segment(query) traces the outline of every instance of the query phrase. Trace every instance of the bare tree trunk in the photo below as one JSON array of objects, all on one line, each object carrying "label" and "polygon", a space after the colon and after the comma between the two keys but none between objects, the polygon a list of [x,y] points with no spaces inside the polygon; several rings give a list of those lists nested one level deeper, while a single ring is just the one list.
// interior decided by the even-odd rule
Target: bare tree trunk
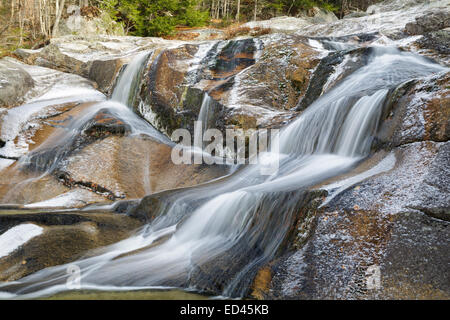
[{"label": "bare tree trunk", "polygon": [[50,18],[50,14],[51,14],[49,6],[50,6],[49,0],[39,0],[39,19],[41,27],[41,31],[42,35],[46,38],[49,38],[50,34],[51,23]]},{"label": "bare tree trunk", "polygon": [[290,12],[295,2],[295,0],[293,0],[287,12],[288,17],[290,14]]},{"label": "bare tree trunk", "polygon": [[18,5],[18,10],[19,28],[20,35],[19,42],[19,46],[23,44],[24,23],[24,6],[22,2],[24,0],[19,0]]},{"label": "bare tree trunk", "polygon": [[237,0],[237,9],[236,18],[234,18],[238,21],[236,22],[239,22],[240,16],[240,0]]},{"label": "bare tree trunk", "polygon": [[[65,0],[56,0],[56,17],[55,22],[53,28],[52,36],[55,37],[56,37],[58,30],[60,20],[64,7],[65,4]],[[61,3],[58,2],[61,1]]]},{"label": "bare tree trunk", "polygon": [[257,15],[257,0],[255,0],[254,4],[255,2],[254,11],[254,16],[253,20],[256,21]]},{"label": "bare tree trunk", "polygon": [[36,38],[36,13],[37,9],[36,4],[36,0],[33,0],[32,10],[31,23],[31,34],[34,41]]},{"label": "bare tree trunk", "polygon": [[51,29],[52,23],[51,19],[52,13],[51,0],[46,0],[46,4],[45,9],[46,9],[45,13],[46,23],[46,31],[47,37],[50,37],[51,35]]},{"label": "bare tree trunk", "polygon": [[11,12],[10,21],[13,22],[15,12],[16,0],[12,0],[11,3]]}]

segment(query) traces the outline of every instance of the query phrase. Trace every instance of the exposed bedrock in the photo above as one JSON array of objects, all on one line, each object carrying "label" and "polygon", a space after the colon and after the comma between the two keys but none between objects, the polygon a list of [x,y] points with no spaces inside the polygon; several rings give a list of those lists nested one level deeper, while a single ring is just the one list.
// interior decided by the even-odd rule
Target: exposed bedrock
[{"label": "exposed bedrock", "polygon": [[[295,107],[302,102],[303,109],[322,93],[324,86],[338,64],[342,62],[345,56],[354,56],[356,60],[361,54],[349,50],[324,59],[322,63],[329,67],[320,66],[320,73],[316,71],[323,53],[313,46],[306,37],[291,35],[272,35],[259,38],[212,42],[199,45],[188,44],[175,48],[154,52],[147,66],[148,70],[144,74],[140,91],[140,99],[135,104],[135,110],[156,127],[170,136],[175,129],[184,128],[193,131],[194,125],[204,104],[206,93],[209,98],[207,107],[210,111],[208,127],[223,131],[227,128],[264,128],[279,127],[293,118],[296,114]],[[335,83],[327,83],[330,88]]]},{"label": "exposed bedrock", "polygon": [[422,15],[415,17],[415,22],[410,22],[405,25],[405,29],[408,34],[415,35],[425,34],[426,33],[443,29],[450,27],[450,12],[447,10],[433,10],[426,12]]},{"label": "exposed bedrock", "polygon": [[[269,275],[263,283],[263,294],[259,291],[259,295],[266,298],[339,299],[449,299],[449,282],[446,263],[449,244],[449,194],[448,185],[450,180],[448,160],[450,143],[418,142],[400,147],[395,152],[396,162],[394,168],[359,182],[349,187],[319,211],[314,212],[315,226],[313,235],[300,250],[291,253],[265,267]],[[372,287],[368,284],[374,269],[379,271],[379,286]]]},{"label": "exposed bedrock", "polygon": [[86,112],[96,106],[91,104],[80,104],[62,112],[41,120],[40,127],[29,133],[34,141],[30,152],[23,156],[18,163],[3,170],[0,179],[0,197],[3,203],[16,203],[34,206],[83,206],[90,203],[124,199],[140,198],[153,192],[201,183],[226,174],[227,166],[175,165],[171,160],[172,147],[145,135],[131,135],[131,125],[116,112],[97,106],[98,111],[86,116]]},{"label": "exposed bedrock", "polygon": [[49,68],[68,73],[76,74],[96,82],[99,90],[106,94],[110,94],[115,82],[115,80],[123,65],[129,62],[130,58],[139,51],[150,49],[156,47],[162,47],[173,46],[173,44],[165,40],[158,38],[123,37],[102,35],[92,36],[79,36],[69,35],[51,39],[49,44],[37,50],[19,49],[13,52],[26,63]]},{"label": "exposed bedrock", "polygon": [[[394,0],[369,8],[367,12],[322,25],[305,24],[295,32],[272,34],[251,38],[197,42],[168,41],[154,38],[102,37],[85,38],[73,36],[55,38],[44,49],[15,51],[24,61],[38,66],[25,65],[6,57],[0,61],[0,139],[0,203],[7,204],[0,208],[0,237],[34,231],[35,235],[0,255],[0,280],[16,280],[47,267],[67,263],[98,252],[90,250],[117,242],[137,233],[147,240],[146,245],[128,247],[97,274],[91,274],[93,282],[124,285],[163,285],[192,288],[216,295],[262,299],[380,299],[387,298],[418,299],[450,298],[448,263],[450,243],[450,111],[448,70],[419,79],[414,70],[431,62],[415,56],[409,70],[411,55],[377,45],[399,46],[436,59],[443,66],[448,58],[448,19],[437,10],[431,15],[424,10],[426,0]],[[265,180],[244,166],[230,173],[228,166],[197,164],[175,165],[171,158],[173,144],[153,128],[170,137],[175,129],[184,128],[193,133],[195,120],[205,120],[208,128],[226,129],[282,128],[304,113],[307,126],[294,127],[285,143],[294,162],[310,152],[315,156],[331,153],[348,161],[348,153],[339,154],[332,139],[349,128],[354,129],[344,140],[351,145],[365,117],[370,118],[364,148],[371,151],[365,159],[353,154],[351,165],[333,173],[338,175],[304,189],[293,184],[307,179],[308,171],[294,176],[290,166],[282,168],[288,175],[266,188],[261,182]],[[337,95],[310,113],[304,110],[355,72],[360,75]],[[131,87],[120,86],[123,100],[106,101],[102,93],[110,94],[121,74]],[[380,58],[373,75],[357,72],[373,58]],[[377,113],[363,114],[366,107],[382,106],[380,122]],[[50,212],[49,208],[81,208],[85,211]],[[155,263],[169,251],[175,259]],[[290,180],[289,189],[270,189]],[[276,23],[283,27],[293,19],[279,18]],[[138,72],[133,77],[126,72],[126,63]],[[394,88],[399,76],[410,80]],[[142,51],[149,52],[136,61],[131,58]],[[332,138],[313,140],[329,133]],[[320,163],[309,172],[320,172]],[[316,145],[327,142],[323,152]],[[38,274],[51,277],[48,269]],[[346,104],[332,104],[341,98]],[[305,137],[305,144],[293,145]],[[383,65],[394,57],[395,63]],[[428,2],[430,6],[444,1]]]},{"label": "exposed bedrock", "polygon": [[[448,299],[450,291],[447,264],[449,254],[450,190],[450,146],[448,132],[450,117],[448,95],[448,71],[433,76],[405,83],[392,92],[386,104],[382,123],[374,143],[372,155],[348,173],[324,182],[315,188],[328,191],[328,195],[320,207],[310,211],[310,236],[294,250],[260,268],[253,282],[251,296],[256,298],[295,299]],[[374,271],[380,280],[373,285]],[[297,234],[302,235],[304,231],[300,227]]]},{"label": "exposed bedrock", "polygon": [[32,212],[28,213],[23,211],[19,214],[5,210],[0,213],[1,234],[7,230],[15,230],[19,232],[21,227],[31,225],[37,228],[42,228],[42,231],[8,255],[0,257],[0,281],[14,281],[44,268],[71,262],[82,257],[89,250],[115,243],[130,236],[142,224],[137,220],[127,216],[113,213],[84,213]]}]

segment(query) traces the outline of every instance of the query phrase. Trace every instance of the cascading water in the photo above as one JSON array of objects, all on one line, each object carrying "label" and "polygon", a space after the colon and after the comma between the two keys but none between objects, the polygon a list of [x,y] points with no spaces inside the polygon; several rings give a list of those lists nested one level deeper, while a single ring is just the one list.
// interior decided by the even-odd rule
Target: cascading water
[{"label": "cascading water", "polygon": [[140,73],[142,66],[146,61],[150,53],[146,52],[142,52],[132,59],[131,61],[125,68],[122,75],[121,74],[119,78],[113,92],[111,96],[111,100],[119,102],[125,105],[131,105],[133,97],[135,97],[135,91],[140,77]]},{"label": "cascading water", "polygon": [[204,96],[197,121],[201,123],[203,132],[207,130],[208,128],[209,121],[210,117],[211,101],[211,97],[206,93],[205,92]]},{"label": "cascading water", "polygon": [[[243,296],[257,267],[270,260],[276,255],[295,219],[295,215],[308,187],[347,170],[369,154],[372,137],[376,131],[384,102],[389,91],[405,81],[444,70],[444,68],[420,57],[391,48],[373,48],[368,63],[343,80],[339,84],[313,103],[293,122],[281,132],[279,156],[280,160],[279,170],[271,176],[260,176],[259,165],[244,167],[222,181],[215,182],[213,186],[201,186],[192,190],[179,191],[154,215],[158,217],[139,231],[135,236],[103,249],[101,254],[74,262],[81,270],[81,283],[83,289],[120,289],[157,288],[163,286],[190,287],[212,291],[219,291],[228,296]],[[15,283],[3,285],[0,290],[7,293],[7,297],[34,297],[66,290],[67,264],[45,269],[26,277]],[[269,161],[275,151],[261,155]]]},{"label": "cascading water", "polygon": [[[17,184],[9,190],[7,194],[3,196],[2,201],[8,203],[10,200],[19,189],[24,188],[29,184],[40,179],[53,172],[59,164],[71,151],[70,146],[75,144],[77,138],[84,129],[87,123],[101,110],[107,111],[111,114],[129,125],[131,129],[131,135],[145,135],[165,144],[171,144],[170,140],[141,118],[131,109],[140,78],[141,73],[146,63],[150,53],[148,52],[142,52],[132,59],[121,74],[118,79],[110,100],[102,101],[94,104],[88,108],[68,124],[66,129],[62,134],[58,132],[48,137],[46,141],[30,153],[20,158],[16,166],[20,167],[25,166],[32,167],[40,172],[37,176],[21,182]],[[75,99],[73,96],[48,100],[43,100],[47,105],[63,103],[70,101],[94,101],[97,96],[104,97],[98,91],[96,96],[90,92],[89,96]],[[17,110],[26,109],[28,113],[35,108],[35,105],[40,108],[43,103],[39,102],[29,104],[16,108]],[[144,181],[144,185],[149,185],[149,183]],[[144,180],[149,178],[144,176]]]}]

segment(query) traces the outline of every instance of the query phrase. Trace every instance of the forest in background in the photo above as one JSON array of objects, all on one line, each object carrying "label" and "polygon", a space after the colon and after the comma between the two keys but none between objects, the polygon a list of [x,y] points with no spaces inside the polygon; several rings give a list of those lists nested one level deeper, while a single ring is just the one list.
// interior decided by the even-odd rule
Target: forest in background
[{"label": "forest in background", "polygon": [[279,16],[297,16],[301,14],[307,15],[313,7],[319,7],[333,12],[340,18],[353,11],[364,10],[371,4],[380,0],[0,0],[0,56],[18,47],[32,48],[41,45],[57,34],[60,21],[68,17],[68,7],[73,6],[81,7],[81,15],[90,16],[99,16],[101,11],[107,13],[107,18],[113,20],[121,26],[126,34],[141,36],[164,36],[173,34],[177,26],[200,27],[211,25],[215,27],[226,27],[231,24],[241,23],[253,20],[264,20]]}]

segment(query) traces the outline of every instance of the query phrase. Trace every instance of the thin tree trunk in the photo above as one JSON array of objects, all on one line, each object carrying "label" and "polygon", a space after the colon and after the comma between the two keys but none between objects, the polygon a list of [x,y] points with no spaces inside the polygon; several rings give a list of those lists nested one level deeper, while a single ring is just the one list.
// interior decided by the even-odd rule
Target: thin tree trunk
[{"label": "thin tree trunk", "polygon": [[24,7],[22,1],[24,0],[19,0],[18,4],[19,6],[18,10],[19,28],[20,35],[19,42],[19,46],[23,44],[23,40],[24,24],[24,19],[23,15]]},{"label": "thin tree trunk", "polygon": [[239,22],[240,16],[240,0],[237,0],[237,9],[236,18],[235,18],[237,22]]},{"label": "thin tree trunk", "polygon": [[256,21],[257,17],[257,0],[255,0],[254,12],[254,16],[253,20]]},{"label": "thin tree trunk", "polygon": [[56,17],[55,22],[53,28],[52,36],[55,37],[57,36],[58,29],[60,20],[64,7],[65,3],[65,0],[60,0],[62,2],[60,4],[58,0],[56,0]]},{"label": "thin tree trunk", "polygon": [[47,37],[50,37],[51,35],[51,28],[52,24],[51,20],[52,12],[51,4],[51,0],[46,0],[45,12],[46,24],[46,31]]},{"label": "thin tree trunk", "polygon": [[12,0],[11,3],[11,12],[10,21],[12,22],[14,18],[15,10],[16,0]]},{"label": "thin tree trunk", "polygon": [[295,2],[295,0],[293,0],[287,12],[288,17],[290,14],[290,12]]}]

